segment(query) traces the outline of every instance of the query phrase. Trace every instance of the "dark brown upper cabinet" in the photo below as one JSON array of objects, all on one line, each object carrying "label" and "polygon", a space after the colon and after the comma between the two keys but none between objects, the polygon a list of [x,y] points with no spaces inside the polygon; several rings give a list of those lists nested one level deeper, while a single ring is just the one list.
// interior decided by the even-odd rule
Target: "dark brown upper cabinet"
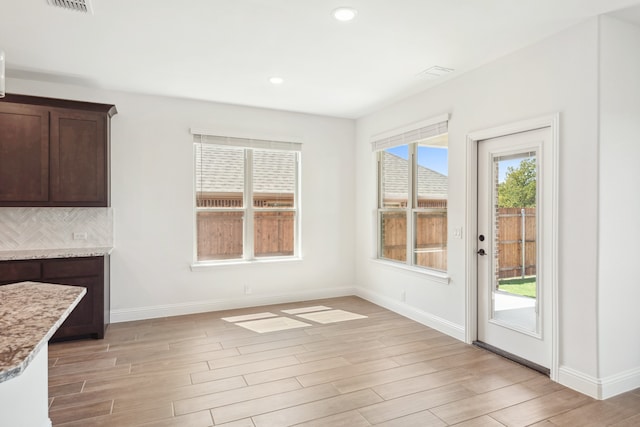
[{"label": "dark brown upper cabinet", "polygon": [[49,202],[49,113],[47,109],[35,106],[29,106],[1,103],[0,108],[0,201],[20,201],[32,203],[38,203]]},{"label": "dark brown upper cabinet", "polygon": [[103,114],[91,112],[58,110],[53,110],[50,114],[50,194],[52,201],[62,203],[90,203],[105,206],[108,192],[107,153],[108,155],[107,143],[106,120]]},{"label": "dark brown upper cabinet", "polygon": [[115,106],[111,105],[17,95],[8,95],[0,101],[0,206],[72,206],[97,207],[110,205],[110,118],[117,113]]}]

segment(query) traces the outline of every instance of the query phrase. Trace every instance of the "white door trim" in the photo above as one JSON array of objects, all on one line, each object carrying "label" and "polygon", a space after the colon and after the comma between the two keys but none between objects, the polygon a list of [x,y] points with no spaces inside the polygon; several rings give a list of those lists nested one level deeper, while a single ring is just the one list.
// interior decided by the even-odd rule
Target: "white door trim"
[{"label": "white door trim", "polygon": [[552,215],[551,232],[552,262],[550,266],[552,278],[550,288],[552,298],[551,311],[551,335],[550,339],[552,356],[550,370],[550,378],[554,381],[558,381],[559,359],[558,286],[558,224],[559,178],[558,170],[559,160],[559,113],[553,115],[541,117],[474,132],[467,135],[466,158],[467,167],[466,192],[467,199],[466,220],[465,266],[466,270],[466,304],[465,341],[470,344],[477,339],[477,303],[478,299],[477,290],[477,184],[478,142],[484,140],[547,127],[551,127],[552,173]]}]

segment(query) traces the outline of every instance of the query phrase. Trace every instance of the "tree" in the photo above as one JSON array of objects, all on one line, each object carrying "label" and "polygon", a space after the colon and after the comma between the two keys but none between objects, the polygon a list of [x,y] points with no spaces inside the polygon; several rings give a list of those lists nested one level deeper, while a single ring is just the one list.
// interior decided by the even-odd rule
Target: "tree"
[{"label": "tree", "polygon": [[524,208],[536,206],[536,163],[535,158],[522,160],[518,168],[508,167],[505,181],[498,186],[498,203],[500,208]]}]

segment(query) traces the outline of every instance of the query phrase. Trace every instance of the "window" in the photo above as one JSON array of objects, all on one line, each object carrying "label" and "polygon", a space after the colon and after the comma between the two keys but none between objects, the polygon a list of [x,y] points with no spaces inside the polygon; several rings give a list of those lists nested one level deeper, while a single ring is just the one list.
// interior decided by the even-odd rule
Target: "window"
[{"label": "window", "polygon": [[378,196],[378,243],[377,258],[419,267],[443,271],[447,271],[447,206],[448,184],[448,154],[447,117],[434,119],[428,124],[406,132],[394,134],[387,138],[377,139],[373,142],[373,149],[377,152]]},{"label": "window", "polygon": [[250,260],[281,257],[294,257],[299,255],[299,199],[298,194],[299,182],[300,144],[195,134],[195,166],[196,258],[198,262],[233,260]]}]

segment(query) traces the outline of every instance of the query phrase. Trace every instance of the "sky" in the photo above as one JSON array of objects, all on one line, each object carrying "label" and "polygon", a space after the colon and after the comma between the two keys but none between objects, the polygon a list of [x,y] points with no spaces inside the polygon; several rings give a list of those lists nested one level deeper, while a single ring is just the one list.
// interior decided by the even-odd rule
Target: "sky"
[{"label": "sky", "polygon": [[505,182],[506,178],[507,170],[509,167],[513,167],[514,169],[518,169],[522,161],[528,159],[533,158],[529,156],[524,154],[519,158],[504,160],[499,160],[498,182],[501,183]]},{"label": "sky", "polygon": [[[436,171],[448,177],[448,150],[445,148],[439,148],[418,146],[418,164],[425,167]],[[505,182],[508,167],[518,168],[522,160],[529,158],[528,156],[523,154],[523,157],[499,161],[499,183]],[[404,159],[408,159],[408,145],[403,145],[386,149],[386,151]]]},{"label": "sky", "polygon": [[[448,150],[445,148],[438,148],[419,146],[418,151],[418,164],[425,167],[438,172],[448,177]],[[404,145],[387,149],[386,151],[404,159],[408,159],[408,145]]]},{"label": "sky", "polygon": [[499,173],[498,181],[499,183],[503,183],[506,179],[506,175],[508,167],[512,167],[515,169],[517,169],[523,159],[512,159],[508,160],[503,160],[499,162],[499,168],[498,175]]}]

